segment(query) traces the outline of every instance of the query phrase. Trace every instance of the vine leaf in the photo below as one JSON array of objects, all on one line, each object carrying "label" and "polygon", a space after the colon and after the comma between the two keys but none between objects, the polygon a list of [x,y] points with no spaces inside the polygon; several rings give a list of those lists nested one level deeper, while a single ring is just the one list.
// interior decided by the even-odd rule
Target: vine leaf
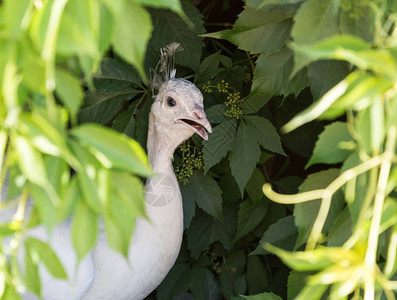
[{"label": "vine leaf", "polygon": [[194,198],[196,204],[202,209],[209,214],[216,218],[221,219],[222,217],[222,192],[218,185],[214,179],[208,176],[204,176],[202,172],[194,172],[190,179],[189,183],[187,184],[191,197]]},{"label": "vine leaf", "polygon": [[345,160],[351,153],[350,150],[341,148],[341,143],[345,143],[352,142],[353,139],[348,130],[347,124],[343,122],[334,122],[326,127],[320,135],[318,140],[315,146],[313,154],[310,159],[306,166],[307,167],[317,163],[324,163],[331,164],[341,162]]},{"label": "vine leaf", "polygon": [[202,48],[204,45],[203,39],[198,36],[205,33],[205,29],[203,25],[203,17],[199,10],[192,5],[189,1],[181,1],[182,7],[186,15],[190,19],[194,26],[193,28],[187,26],[183,19],[172,11],[156,9],[157,10],[151,10],[151,15],[154,27],[148,48],[146,60],[147,69],[154,68],[159,60],[159,50],[171,42],[179,42],[184,50],[176,56],[176,63],[188,67],[197,72],[200,63],[200,59],[202,52]]},{"label": "vine leaf", "polygon": [[308,0],[301,6],[294,18],[295,24],[292,30],[292,35],[294,42],[299,44],[310,43],[320,40],[324,38],[338,33],[338,24],[337,19],[338,7],[338,3],[332,0],[325,0],[321,1],[313,0]]},{"label": "vine leaf", "polygon": [[238,128],[233,148],[233,151],[230,158],[230,165],[232,174],[235,178],[238,185],[240,189],[241,194],[243,194],[246,185],[260,157],[261,153],[260,148],[257,142],[257,136],[255,136],[253,130],[250,129],[248,124],[243,120]]},{"label": "vine leaf", "polygon": [[293,68],[293,52],[287,48],[285,48],[279,52],[269,55],[261,54],[257,61],[251,91],[251,95],[282,95],[286,96],[292,94],[298,95],[302,89],[308,85],[308,81],[305,70],[298,72],[291,80],[290,76]]},{"label": "vine leaf", "polygon": [[208,141],[203,141],[203,151],[205,166],[205,172],[207,172],[210,168],[221,160],[226,155],[228,151],[232,149],[236,133],[236,122],[232,120],[226,120],[217,126],[213,128],[213,131]]},{"label": "vine leaf", "polygon": [[286,155],[281,145],[280,138],[275,128],[270,121],[261,117],[257,116],[248,116],[244,118],[248,125],[250,130],[252,131],[252,135],[255,135],[259,144],[260,144],[266,149],[272,152],[275,152],[284,155]]},{"label": "vine leaf", "polygon": [[[295,223],[298,228],[299,236],[296,243],[296,248],[305,243],[309,236],[318,213],[321,202],[321,199],[312,201],[296,204],[294,209]],[[312,190],[325,188],[334,180],[339,176],[339,169],[330,169],[311,174],[307,178],[299,187],[299,192],[304,192]],[[328,232],[337,217],[342,210],[344,203],[343,193],[339,191],[333,195],[331,206],[326,221],[324,225],[323,232]]]},{"label": "vine leaf", "polygon": [[239,208],[238,215],[237,233],[234,239],[236,241],[246,234],[252,231],[263,219],[267,212],[268,208],[266,201],[260,201],[256,203],[249,200],[245,200],[245,201],[241,203]]},{"label": "vine leaf", "polygon": [[269,229],[265,232],[262,238],[259,243],[258,247],[250,255],[257,255],[268,254],[269,252],[264,249],[264,244],[268,243],[286,250],[292,251],[297,237],[297,229],[294,222],[294,216],[287,216],[270,225]]},{"label": "vine leaf", "polygon": [[253,54],[260,53],[270,54],[278,51],[285,46],[285,44],[289,37],[292,25],[291,14],[289,13],[277,11],[261,11],[247,6],[239,16],[235,24],[233,29],[225,30],[204,35],[205,37],[209,37],[221,39],[225,39],[236,45],[241,49],[249,52]]},{"label": "vine leaf", "polygon": [[261,117],[255,116],[245,116],[243,119],[238,128],[234,143],[232,154],[230,158],[230,163],[232,174],[235,178],[242,194],[248,181],[260,157],[261,152],[260,149],[259,144],[263,146],[266,149],[270,151],[285,155],[281,145],[280,139],[273,125],[267,120]]},{"label": "vine leaf", "polygon": [[187,232],[187,236],[188,248],[190,249],[192,257],[197,258],[203,250],[215,241],[220,241],[226,249],[230,249],[233,245],[233,236],[235,233],[235,229],[236,211],[234,206],[229,205],[223,208],[222,223],[217,219],[205,213],[200,210],[196,210],[196,214]]}]

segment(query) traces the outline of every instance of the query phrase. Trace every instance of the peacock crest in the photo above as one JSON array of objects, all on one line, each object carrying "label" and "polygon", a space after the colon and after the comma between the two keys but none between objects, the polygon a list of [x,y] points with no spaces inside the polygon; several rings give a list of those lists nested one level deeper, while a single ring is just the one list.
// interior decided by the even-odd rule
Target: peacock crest
[{"label": "peacock crest", "polygon": [[178,42],[174,42],[169,44],[160,50],[160,59],[156,67],[152,72],[151,81],[151,87],[153,95],[157,94],[156,93],[165,82],[175,77],[176,71],[175,66],[175,54],[183,50],[183,47]]}]

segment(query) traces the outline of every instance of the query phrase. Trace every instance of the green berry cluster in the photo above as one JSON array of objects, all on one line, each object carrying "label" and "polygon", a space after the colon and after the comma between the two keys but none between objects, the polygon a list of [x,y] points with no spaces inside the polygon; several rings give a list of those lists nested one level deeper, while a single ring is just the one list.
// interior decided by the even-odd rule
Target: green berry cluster
[{"label": "green berry cluster", "polygon": [[209,246],[204,250],[202,251],[203,255],[207,256],[209,260],[210,260],[212,265],[212,269],[218,274],[222,271],[221,261],[217,255],[212,251],[212,247],[210,246]]},{"label": "green berry cluster", "polygon": [[349,17],[355,20],[356,20],[360,19],[363,15],[363,9],[368,6],[368,0],[341,0],[340,5],[340,6],[343,11],[348,13]]},{"label": "green berry cluster", "polygon": [[229,86],[229,83],[223,80],[215,86],[211,84],[208,80],[207,84],[203,85],[203,90],[208,93],[212,93],[212,88],[216,88],[218,92],[226,94],[226,98],[225,105],[229,108],[224,114],[228,117],[238,119],[240,119],[243,114],[242,107],[244,100],[241,96],[240,92],[239,92],[234,88]]},{"label": "green berry cluster", "polygon": [[202,151],[191,145],[188,140],[186,141],[179,146],[179,150],[182,155],[182,163],[174,169],[175,171],[178,182],[185,184],[189,182],[190,178],[193,174],[193,171],[199,169],[204,169],[204,162],[203,155]]}]

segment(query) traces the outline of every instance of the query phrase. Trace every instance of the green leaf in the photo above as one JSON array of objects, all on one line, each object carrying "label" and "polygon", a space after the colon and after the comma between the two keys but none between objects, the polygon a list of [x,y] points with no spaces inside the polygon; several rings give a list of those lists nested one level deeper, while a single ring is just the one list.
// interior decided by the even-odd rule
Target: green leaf
[{"label": "green leaf", "polygon": [[182,264],[176,264],[167,275],[164,280],[160,285],[157,290],[156,296],[160,300],[166,300],[171,299],[175,296],[182,292],[187,291],[189,287],[190,277],[190,266],[187,262]]},{"label": "green leaf", "polygon": [[246,190],[252,202],[256,203],[262,200],[264,196],[262,191],[262,187],[265,183],[265,179],[263,175],[259,169],[255,168],[253,172],[251,177],[247,183],[246,188]]},{"label": "green leaf", "polygon": [[115,249],[127,257],[132,234],[135,226],[136,217],[145,216],[143,193],[143,185],[139,179],[128,174],[119,172],[112,172],[110,176],[112,181],[113,189],[107,208],[107,220],[111,219],[113,224],[118,230],[118,234],[123,242]]},{"label": "green leaf", "polygon": [[[296,244],[296,248],[305,243],[309,236],[318,213],[321,202],[321,200],[315,200],[296,204],[294,208],[295,223],[298,228],[299,236]],[[329,184],[339,176],[339,169],[327,169],[329,170],[322,171],[309,175],[305,181],[299,186],[299,192],[305,192],[313,190],[326,188]],[[327,233],[335,221],[341,211],[342,211],[344,203],[344,198],[342,192],[338,191],[333,196],[329,212],[323,228],[323,232]]]},{"label": "green leaf", "polygon": [[267,203],[265,201],[261,201],[257,203],[255,203],[247,199],[240,204],[238,213],[238,217],[237,232],[234,238],[235,242],[236,241],[257,227],[267,213],[268,207]]},{"label": "green leaf", "polygon": [[269,287],[269,276],[268,272],[264,263],[259,256],[249,256],[247,260],[247,275],[248,291],[251,295],[259,293],[265,290]]},{"label": "green leaf", "polygon": [[292,79],[290,78],[293,67],[293,52],[287,48],[285,48],[279,52],[269,55],[265,55],[261,54],[257,61],[251,91],[251,95],[282,95],[286,96],[292,94],[298,95],[302,89],[308,85],[307,77],[304,70],[295,75]]},{"label": "green leaf", "polygon": [[187,18],[187,17],[182,9],[182,7],[179,0],[135,0],[135,2],[141,4],[141,5],[150,6],[158,8],[169,9],[173,11],[178,14],[181,18]]},{"label": "green leaf", "polygon": [[246,185],[260,157],[261,152],[259,146],[256,141],[257,141],[257,137],[253,133],[253,131],[246,122],[243,121],[238,128],[233,148],[233,151],[230,158],[230,165],[232,174],[236,180],[239,186],[241,194],[243,194]]},{"label": "green leaf", "polygon": [[[116,20],[113,41],[115,51],[128,62],[134,65],[142,78],[146,81],[146,75],[143,66],[147,43],[148,43],[153,27],[148,12],[140,5],[131,1],[123,1],[124,5],[122,10],[122,14]],[[134,35],[130,33],[134,31]]]},{"label": "green leaf", "polygon": [[286,155],[281,145],[280,138],[274,126],[267,120],[261,117],[257,116],[247,116],[243,118],[247,123],[248,128],[251,132],[251,136],[255,136],[258,143],[262,145],[266,149],[272,152],[275,152],[284,155]]},{"label": "green leaf", "polygon": [[204,300],[219,299],[219,291],[218,286],[216,282],[212,289],[211,288],[210,283],[214,284],[214,279],[211,271],[207,268],[194,265],[191,271],[190,282],[190,288],[192,291],[194,299],[200,300]]},{"label": "green leaf", "polygon": [[87,92],[84,103],[87,106],[79,111],[79,123],[95,122],[104,125],[111,121],[114,117],[122,108],[125,102],[135,97],[137,93],[135,90],[133,91],[129,89],[128,91],[119,90],[112,93]]},{"label": "green leaf", "polygon": [[185,21],[172,11],[156,9],[157,10],[151,10],[151,15],[153,23],[154,29],[148,48],[150,49],[147,54],[147,58],[146,62],[149,66],[148,70],[155,67],[159,59],[159,50],[165,46],[172,42],[179,42],[184,50],[176,56],[176,63],[190,68],[196,71],[199,67],[201,55],[204,44],[203,39],[198,36],[206,32],[203,24],[202,15],[200,12],[190,1],[182,0],[181,3],[184,12],[194,25],[194,29],[186,25]]},{"label": "green leaf", "polygon": [[114,95],[118,93],[121,94],[125,94],[128,92],[132,93],[135,92],[134,86],[140,83],[140,79],[139,75],[135,69],[130,65],[126,63],[120,59],[109,58],[105,57],[101,62],[101,67],[99,71],[94,75],[94,84],[97,91],[101,93],[112,94]]},{"label": "green leaf", "polygon": [[204,176],[201,172],[197,171],[190,177],[190,181],[186,185],[195,201],[198,206],[206,212],[211,215],[219,219],[223,218],[222,217],[222,192],[217,183],[214,179],[209,176]]},{"label": "green leaf", "polygon": [[250,296],[240,296],[243,298],[247,300],[282,300],[282,298],[272,293],[263,293],[259,294]]},{"label": "green leaf", "polygon": [[305,0],[247,0],[247,5],[254,7],[257,9],[270,10],[274,8],[277,4],[277,8],[281,10],[281,8],[284,4],[286,6],[288,11],[289,7],[304,1]]},{"label": "green leaf", "polygon": [[268,244],[266,246],[266,250],[276,255],[287,265],[292,269],[299,271],[310,271],[321,270],[340,262],[341,257],[347,260],[353,260],[358,259],[357,254],[351,250],[342,248],[332,247],[323,247],[312,250],[300,251],[292,252],[288,252]]},{"label": "green leaf", "polygon": [[331,60],[325,61],[318,61],[311,63],[308,67],[308,76],[310,83],[310,88],[314,99],[319,99],[334,86],[346,77],[350,71],[349,66],[346,62]]},{"label": "green leaf", "polygon": [[325,127],[324,131],[319,135],[319,138],[314,149],[313,154],[306,166],[306,168],[313,164],[320,163],[324,163],[331,164],[341,162],[343,161],[350,155],[351,151],[350,149],[346,149],[346,144],[353,143],[353,139],[348,129],[347,123],[339,122],[333,122],[333,123]]},{"label": "green leaf", "polygon": [[269,229],[265,232],[259,243],[258,247],[250,255],[267,254],[269,253],[263,248],[267,243],[281,248],[285,250],[293,250],[296,241],[297,233],[297,229],[295,225],[295,221],[293,216],[287,216],[270,225]]},{"label": "green leaf", "polygon": [[83,99],[83,93],[82,88],[78,79],[70,73],[59,68],[56,68],[56,92],[59,97],[64,104],[68,107],[73,115],[77,113]]},{"label": "green leaf", "polygon": [[33,145],[42,152],[48,154],[59,157],[61,157],[67,161],[75,168],[78,163],[73,156],[70,151],[65,141],[65,133],[63,129],[58,128],[49,122],[46,118],[36,112],[31,114],[21,114],[19,118],[20,124],[20,130],[25,133],[25,136],[28,137]]},{"label": "green leaf", "polygon": [[196,203],[195,194],[191,193],[191,189],[190,185],[191,179],[187,184],[183,185],[185,184],[180,185],[180,189],[182,197],[183,205],[184,228],[185,229],[189,228],[190,224],[195,215]]},{"label": "green leaf", "polygon": [[331,229],[330,228],[329,234],[327,238],[327,246],[332,247],[341,247],[352,235],[352,220],[350,216],[348,208],[345,208],[339,215],[336,219]]},{"label": "green leaf", "polygon": [[371,49],[369,44],[357,37],[346,35],[336,35],[313,44],[305,45],[292,44],[291,46],[297,55],[295,58],[295,62],[294,73],[299,70],[305,65],[312,61],[322,59],[330,59],[345,60],[355,65],[361,69],[367,70],[371,70],[380,75],[384,75],[391,79],[395,78],[397,67],[396,63],[391,53],[386,49]]},{"label": "green leaf", "polygon": [[41,295],[41,283],[39,275],[39,270],[38,265],[39,259],[37,254],[33,249],[33,251],[29,248],[29,244],[25,242],[25,283],[27,288],[34,293],[39,296]]},{"label": "green leaf", "polygon": [[25,137],[20,136],[16,136],[14,140],[16,149],[18,156],[18,160],[19,166],[23,174],[32,182],[42,186],[46,185],[48,181],[46,174],[43,160],[41,154],[35,150]]},{"label": "green leaf", "polygon": [[320,1],[314,0],[308,0],[302,4],[294,18],[295,23],[291,33],[295,43],[303,44],[315,42],[319,40],[338,33],[338,25],[337,20],[338,8],[339,2],[332,0],[324,0]]},{"label": "green leaf", "polygon": [[2,17],[4,18],[2,22],[3,25],[7,30],[8,39],[9,38],[13,40],[17,40],[22,32],[25,28],[24,28],[31,18],[31,13],[33,9],[33,3],[29,0],[14,1],[12,0],[7,0],[2,2]]},{"label": "green leaf", "polygon": [[291,14],[285,12],[273,11],[262,11],[246,6],[235,23],[233,29],[216,32],[203,35],[205,37],[209,37],[221,39],[225,39],[236,45],[243,50],[248,51],[252,54],[259,53],[270,54],[278,51],[285,46],[286,42],[289,38],[292,25]]},{"label": "green leaf", "polygon": [[288,290],[287,288],[288,294],[288,300],[291,300],[296,299],[297,296],[306,284],[308,279],[308,277],[313,272],[299,272],[292,270],[289,275],[288,278]]},{"label": "green leaf", "polygon": [[253,95],[255,96],[250,96],[246,99],[245,99],[242,107],[244,114],[253,114],[257,112],[263,107],[267,104],[271,97],[270,96],[262,95]]},{"label": "green leaf", "polygon": [[98,231],[98,218],[96,214],[91,210],[82,202],[80,201],[77,206],[74,217],[72,225],[72,241],[79,261],[85,257],[93,248],[96,244]]},{"label": "green leaf", "polygon": [[125,257],[128,257],[128,250],[130,242],[130,237],[128,240],[126,237],[120,230],[113,217],[112,218],[109,214],[105,214],[104,219],[106,238],[109,246],[121,254]]},{"label": "green leaf", "polygon": [[368,154],[378,152],[381,146],[384,141],[386,133],[385,131],[384,108],[381,98],[382,93],[379,93],[378,97],[375,98],[372,105],[363,110],[358,113],[356,118],[355,127],[357,134],[357,138],[360,144],[365,150]]},{"label": "green leaf", "polygon": [[149,163],[146,155],[144,151],[137,142],[121,134],[107,128],[92,124],[85,124],[71,129],[71,134],[80,141],[88,146],[90,150],[103,165],[108,168],[114,168],[132,172],[143,176],[147,176],[151,174]]},{"label": "green leaf", "polygon": [[198,257],[202,250],[203,250],[212,243],[216,241],[221,241],[225,248],[230,249],[233,244],[233,236],[235,232],[235,211],[232,206],[227,206],[223,208],[222,223],[217,219],[198,210],[187,232],[188,247],[191,252],[192,257]]},{"label": "green leaf", "polygon": [[374,27],[375,11],[369,6],[361,5],[354,8],[359,12],[354,15],[349,11],[343,10],[343,8],[340,12],[339,21],[339,26],[341,33],[346,35],[348,34],[356,36],[361,38],[371,43],[374,38]]},{"label": "green leaf", "polygon": [[104,198],[108,196],[100,193],[101,190],[99,186],[99,172],[106,172],[95,157],[88,152],[89,151],[76,143],[71,143],[72,148],[77,158],[82,164],[84,166],[76,175],[81,191],[85,201],[95,212],[99,213],[103,211],[103,207],[106,202]]},{"label": "green leaf", "polygon": [[[231,297],[236,294],[242,294],[246,292],[245,271],[247,258],[243,250],[239,250],[237,251],[231,252],[226,256],[225,261],[222,265],[221,271],[219,275],[220,280],[223,293],[225,297]],[[245,283],[245,287],[237,287],[236,284],[244,285]]]},{"label": "green leaf", "polygon": [[31,237],[27,237],[25,241],[26,244],[28,244],[31,251],[34,251],[35,255],[37,255],[44,264],[49,272],[51,273],[53,277],[61,279],[67,279],[67,275],[65,270],[56,254],[49,245],[37,239]]},{"label": "green leaf", "polygon": [[203,151],[205,166],[205,172],[208,172],[209,169],[220,161],[224,157],[225,157],[229,150],[231,150],[234,143],[236,132],[236,122],[233,120],[227,120],[213,128],[213,131],[208,141],[203,141]]}]

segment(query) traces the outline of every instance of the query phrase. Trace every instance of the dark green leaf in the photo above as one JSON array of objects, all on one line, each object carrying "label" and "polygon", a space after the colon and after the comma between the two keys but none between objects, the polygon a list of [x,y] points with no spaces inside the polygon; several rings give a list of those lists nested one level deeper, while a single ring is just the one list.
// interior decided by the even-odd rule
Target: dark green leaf
[{"label": "dark green leaf", "polygon": [[266,267],[264,263],[259,256],[249,256],[247,262],[247,276],[248,290],[249,294],[256,294],[262,292],[268,288],[269,282],[269,276]]},{"label": "dark green leaf", "polygon": [[246,190],[252,202],[256,203],[262,200],[264,196],[262,191],[262,187],[265,182],[265,178],[261,172],[258,168],[255,168],[249,181],[248,181],[246,186]]},{"label": "dark green leaf", "polygon": [[185,264],[177,264],[173,267],[159,287],[158,287],[156,295],[159,300],[166,300],[171,299],[175,296],[182,292],[187,291],[189,287],[190,277],[190,267],[187,263]]},{"label": "dark green leaf", "polygon": [[349,211],[346,207],[339,215],[336,219],[329,232],[329,234],[327,240],[327,245],[330,247],[340,247],[351,237],[352,233],[352,221],[350,216]]},{"label": "dark green leaf", "polygon": [[294,18],[295,23],[292,32],[293,41],[300,44],[311,43],[338,33],[337,16],[339,3],[333,0],[324,0],[320,1],[314,0],[308,0],[302,4]]},{"label": "dark green leaf", "polygon": [[325,61],[317,61],[309,65],[308,70],[308,76],[310,83],[310,88],[314,99],[319,99],[334,86],[338,83],[345,78],[350,71],[347,63],[340,61],[330,60]]},{"label": "dark green leaf", "polygon": [[255,136],[256,140],[260,144],[266,149],[272,152],[275,152],[280,154],[285,155],[285,153],[281,145],[280,138],[274,126],[267,120],[258,116],[248,116],[243,118],[247,123],[248,128],[251,132],[251,136]]},{"label": "dark green leaf", "polygon": [[179,42],[184,49],[184,51],[178,54],[177,57],[176,62],[181,65],[186,66],[194,70],[198,70],[201,55],[204,44],[202,40],[199,36],[205,32],[202,19],[203,17],[197,8],[189,1],[181,1],[183,9],[188,18],[194,23],[194,29],[192,29],[177,15],[173,12],[165,10],[160,10],[158,9],[151,11],[154,28],[151,39],[149,43],[149,50],[147,56],[148,69],[153,68],[156,66],[159,56],[159,50],[171,42]]},{"label": "dark green leaf", "polygon": [[123,91],[119,91],[115,93],[106,94],[100,93],[95,92],[95,93],[88,92],[84,102],[86,106],[79,111],[79,122],[84,123],[93,122],[101,124],[106,124],[112,120],[114,116],[118,113],[123,106],[125,102],[131,99],[136,96],[136,92],[128,91],[124,93]]},{"label": "dark green leaf", "polygon": [[234,241],[239,239],[246,234],[252,231],[263,219],[266,214],[268,207],[266,201],[261,201],[257,203],[247,200],[245,200],[240,204],[238,214],[238,219],[237,232]]},{"label": "dark green leaf", "polygon": [[260,241],[258,246],[251,254],[255,255],[260,254],[268,254],[268,252],[264,249],[264,245],[268,243],[276,246],[281,248],[285,250],[293,250],[296,241],[297,233],[297,229],[295,225],[294,216],[288,216],[283,218],[272,224],[269,228],[264,234]]},{"label": "dark green leaf", "polygon": [[282,95],[286,96],[290,94],[298,95],[303,88],[307,86],[308,82],[307,77],[304,70],[296,74],[292,79],[290,78],[293,67],[293,52],[287,48],[284,49],[274,54],[266,55],[261,54],[257,61],[251,91],[251,95]]},{"label": "dark green leaf", "polygon": [[259,146],[256,141],[257,137],[253,133],[252,129],[250,129],[248,124],[243,121],[238,128],[236,136],[232,154],[230,158],[230,164],[232,173],[236,180],[239,186],[242,195],[245,187],[260,157],[260,150]]},{"label": "dark green leaf", "polygon": [[221,241],[225,247],[225,248],[230,249],[233,243],[233,236],[235,233],[235,228],[236,212],[232,206],[226,206],[223,210],[222,223],[217,219],[207,214],[203,213],[199,210],[196,211],[196,214],[187,232],[188,238],[188,247],[191,251],[192,257],[198,257],[202,250],[203,250],[212,243],[216,241]]},{"label": "dark green leaf", "polygon": [[[229,253],[225,260],[224,264],[222,265],[221,272],[219,276],[222,287],[223,292],[226,297],[231,297],[236,294],[242,294],[246,292],[246,281],[244,271],[245,273],[246,260],[246,256],[243,250],[238,251]],[[241,285],[245,285],[245,288],[241,287]],[[237,288],[236,285],[240,285]]]},{"label": "dark green leaf", "polygon": [[190,225],[192,220],[195,215],[196,203],[195,194],[191,193],[191,189],[190,184],[191,186],[191,179],[187,184],[183,185],[182,183],[180,186],[180,190],[182,195],[183,205],[184,229],[188,229]]},{"label": "dark green leaf", "polygon": [[222,198],[221,194],[222,192],[217,183],[214,179],[209,176],[205,176],[200,172],[196,171],[191,177],[189,182],[187,185],[188,189],[195,201],[198,206],[209,214],[221,220],[222,214]]},{"label": "dark green leaf", "polygon": [[213,131],[208,141],[203,141],[203,150],[205,166],[205,172],[208,172],[209,169],[217,163],[224,157],[225,157],[229,150],[231,150],[234,143],[236,132],[236,122],[230,119],[225,121],[213,128]]},{"label": "dark green leaf", "polygon": [[278,51],[283,48],[290,35],[290,31],[292,26],[291,14],[277,11],[264,11],[256,10],[248,6],[246,6],[244,10],[239,16],[235,24],[233,29],[221,31],[204,35],[205,37],[209,37],[228,40],[239,47],[240,49],[248,51],[251,53],[259,53],[270,54]]}]

